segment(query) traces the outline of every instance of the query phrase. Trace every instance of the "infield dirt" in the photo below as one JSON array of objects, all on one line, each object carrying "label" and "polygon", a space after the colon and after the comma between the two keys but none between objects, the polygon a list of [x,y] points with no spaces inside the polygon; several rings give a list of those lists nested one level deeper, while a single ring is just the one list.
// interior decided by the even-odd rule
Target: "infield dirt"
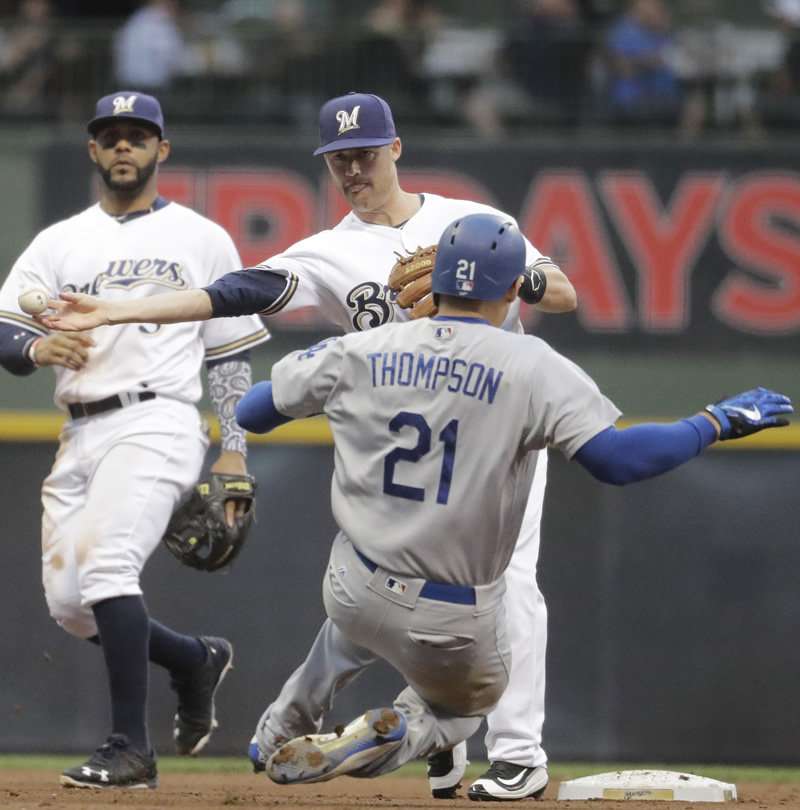
[{"label": "infield dirt", "polygon": [[[495,803],[487,805],[470,801],[465,797],[450,801],[436,801],[430,798],[425,778],[386,776],[370,780],[360,780],[344,777],[329,782],[303,786],[276,786],[263,775],[245,774],[186,774],[168,773],[161,775],[158,789],[133,791],[70,789],[60,787],[56,772],[0,770],[0,807],[16,810],[49,809],[119,810],[123,808],[187,808],[209,810],[229,810],[233,808],[312,808],[316,810],[347,810],[358,808],[391,808],[397,810],[434,807],[443,810],[463,808],[498,807]],[[800,807],[800,784],[737,783],[738,801],[727,803],[654,802],[594,800],[588,801],[557,801],[558,783],[551,781],[541,801],[523,800],[502,806],[548,810],[631,810],[638,807],[650,810],[706,810],[744,805],[755,810],[793,810]]]}]

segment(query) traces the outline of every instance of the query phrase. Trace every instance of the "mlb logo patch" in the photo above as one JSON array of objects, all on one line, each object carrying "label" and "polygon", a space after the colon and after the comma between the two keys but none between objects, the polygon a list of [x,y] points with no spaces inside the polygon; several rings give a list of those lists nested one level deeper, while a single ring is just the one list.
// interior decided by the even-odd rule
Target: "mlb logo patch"
[{"label": "mlb logo patch", "polygon": [[444,340],[450,340],[453,336],[453,331],[452,327],[448,326],[440,326],[436,328],[435,335],[438,338]]},{"label": "mlb logo patch", "polygon": [[456,288],[461,292],[465,293],[472,292],[474,285],[473,281],[469,280],[459,280],[456,284]]},{"label": "mlb logo patch", "polygon": [[391,591],[395,593],[400,595],[404,594],[407,589],[407,584],[392,577],[388,577],[386,581],[385,586]]}]

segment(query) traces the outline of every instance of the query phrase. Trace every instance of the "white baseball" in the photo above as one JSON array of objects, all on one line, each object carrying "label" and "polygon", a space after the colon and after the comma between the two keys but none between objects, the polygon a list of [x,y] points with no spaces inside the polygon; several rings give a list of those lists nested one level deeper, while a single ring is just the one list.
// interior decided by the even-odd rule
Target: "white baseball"
[{"label": "white baseball", "polygon": [[37,284],[25,286],[19,293],[18,300],[20,308],[26,313],[32,315],[37,315],[48,309],[48,304],[50,296],[45,288]]}]

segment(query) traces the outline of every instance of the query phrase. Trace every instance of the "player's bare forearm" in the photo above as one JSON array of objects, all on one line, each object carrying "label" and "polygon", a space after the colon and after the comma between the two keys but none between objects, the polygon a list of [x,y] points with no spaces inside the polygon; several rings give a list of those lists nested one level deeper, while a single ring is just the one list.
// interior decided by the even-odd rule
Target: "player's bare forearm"
[{"label": "player's bare forearm", "polygon": [[184,291],[166,293],[141,299],[109,302],[110,308],[108,323],[113,324],[142,322],[147,323],[164,324],[203,320],[208,320],[212,316],[211,299],[202,288]]},{"label": "player's bare forearm", "polygon": [[569,312],[575,310],[577,306],[577,295],[573,286],[565,274],[554,264],[540,265],[540,269],[544,271],[547,279],[546,289],[542,298],[534,307],[542,311],[554,313]]},{"label": "player's bare forearm", "polygon": [[246,474],[247,470],[245,457],[239,451],[223,450],[215,463],[210,468],[212,472],[226,474]]},{"label": "player's bare forearm", "polygon": [[211,299],[202,288],[186,291],[172,292],[135,300],[115,301],[78,293],[60,292],[60,300],[50,300],[50,306],[55,312],[37,316],[37,320],[51,329],[62,331],[82,331],[99,326],[128,323],[147,323],[166,324],[209,319],[212,315]]}]

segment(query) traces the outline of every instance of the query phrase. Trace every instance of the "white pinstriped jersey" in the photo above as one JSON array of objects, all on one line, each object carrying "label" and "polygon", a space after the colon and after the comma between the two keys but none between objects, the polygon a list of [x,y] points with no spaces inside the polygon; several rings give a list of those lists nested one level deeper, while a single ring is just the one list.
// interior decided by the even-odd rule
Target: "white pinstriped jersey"
[{"label": "white pinstriped jersey", "polygon": [[[0,320],[44,334],[46,330],[20,310],[16,299],[20,287],[37,282],[56,298],[59,291],[79,291],[118,301],[146,297],[165,292],[207,286],[224,274],[242,268],[233,240],[223,228],[188,208],[173,202],[152,212],[121,223],[101,210],[99,203],[70,218],[42,230],[18,259],[0,290]],[[270,337],[258,315],[160,326],[132,324],[99,327],[91,333],[97,346],[90,350],[90,360],[80,372],[54,365],[56,377],[55,404],[63,408],[67,402],[93,401],[124,391],[149,390],[190,403],[198,402],[203,392],[198,372],[204,358],[221,358],[266,341]]]},{"label": "white pinstriped jersey", "polygon": [[553,445],[570,458],[584,443],[619,419],[620,412],[581,369],[534,336],[509,333],[476,319],[440,318],[406,323],[332,339],[288,356],[272,367],[273,403],[285,416],[300,417],[325,412],[335,438],[335,468],[332,486],[332,505],[335,521],[361,552],[388,570],[441,582],[476,585],[491,582],[502,576],[516,544],[534,473],[536,450]]},{"label": "white pinstriped jersey", "polygon": [[[495,208],[471,201],[452,199],[424,193],[424,204],[401,228],[363,222],[352,212],[332,229],[319,232],[294,244],[284,252],[269,258],[260,267],[283,271],[290,275],[285,293],[262,314],[269,315],[310,306],[319,308],[319,312],[346,332],[361,331],[395,321],[408,321],[408,311],[394,305],[395,293],[390,292],[386,284],[390,272],[397,259],[395,252],[408,256],[418,248],[436,245],[446,227],[460,216],[483,212],[508,216]],[[515,302],[504,327],[519,330],[519,302]],[[541,258],[541,254],[527,241],[527,264]]]}]

